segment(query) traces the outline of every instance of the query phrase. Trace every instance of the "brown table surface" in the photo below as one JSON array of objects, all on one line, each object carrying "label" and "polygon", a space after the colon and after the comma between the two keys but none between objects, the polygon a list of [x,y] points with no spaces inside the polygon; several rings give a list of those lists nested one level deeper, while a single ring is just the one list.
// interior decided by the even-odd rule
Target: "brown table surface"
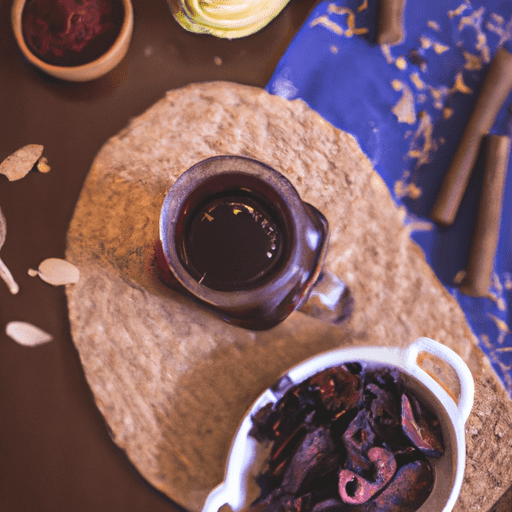
[{"label": "brown table surface", "polygon": [[[14,297],[0,281],[0,512],[171,511],[180,509],[147,483],[110,439],[108,429],[94,403],[70,335],[64,290],[53,287],[27,275],[28,270],[47,257],[64,257],[66,233],[83,182],[94,157],[104,142],[164,95],[165,91],[198,81],[225,80],[264,87],[297,28],[304,20],[316,0],[292,0],[275,21],[253,36],[231,41],[186,32],[174,20],[164,0],[134,0],[135,28],[129,52],[120,65],[105,77],[89,83],[74,83],[55,80],[37,71],[23,59],[15,43],[10,24],[11,0],[0,0],[0,161],[19,148],[30,143],[42,144],[51,169],[49,174],[32,173],[20,181],[10,182],[0,175],[0,204],[7,221],[7,239],[1,254],[20,286],[20,293]],[[5,325],[12,320],[29,321],[55,336],[51,343],[35,348],[21,347],[5,335]],[[495,512],[510,510],[510,496],[506,496],[493,508]]]}]

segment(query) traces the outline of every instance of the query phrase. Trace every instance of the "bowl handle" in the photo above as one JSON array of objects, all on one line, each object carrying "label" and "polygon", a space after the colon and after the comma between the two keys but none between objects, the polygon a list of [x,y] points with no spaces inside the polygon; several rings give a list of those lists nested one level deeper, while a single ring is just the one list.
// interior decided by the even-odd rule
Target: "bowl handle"
[{"label": "bowl handle", "polygon": [[446,346],[429,338],[421,337],[409,346],[406,350],[406,363],[409,368],[418,368],[423,371],[417,364],[417,358],[419,353],[423,351],[439,358],[449,364],[455,371],[459,380],[461,392],[459,397],[456,401],[457,409],[465,425],[473,406],[474,396],[474,381],[471,372],[461,357],[452,350]]},{"label": "bowl handle", "polygon": [[207,498],[205,503],[202,509],[202,512],[218,512],[220,508],[224,505],[228,504],[229,500],[229,496],[227,494],[227,490],[224,482],[223,482],[211,491]]}]

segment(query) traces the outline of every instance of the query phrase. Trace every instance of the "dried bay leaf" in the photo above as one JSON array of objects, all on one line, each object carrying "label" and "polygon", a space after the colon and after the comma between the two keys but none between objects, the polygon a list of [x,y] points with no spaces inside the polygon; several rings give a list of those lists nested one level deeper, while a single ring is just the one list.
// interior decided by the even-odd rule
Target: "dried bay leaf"
[{"label": "dried bay leaf", "polygon": [[41,262],[37,271],[33,269],[29,269],[28,273],[32,276],[38,275],[44,281],[55,286],[74,284],[78,282],[80,275],[78,268],[71,263],[63,259],[57,258],[48,258]]},{"label": "dried bay leaf", "polygon": [[[4,280],[12,294],[17,294],[19,290],[19,286],[15,281],[11,273],[7,267],[0,258],[0,277]],[[5,218],[1,209],[0,210],[0,250],[5,242],[6,234],[6,222]]]},{"label": "dried bay leaf", "polygon": [[16,181],[26,176],[41,157],[44,147],[44,146],[36,144],[29,144],[19,149],[0,163],[0,174],[4,174],[10,181]]},{"label": "dried bay leaf", "polygon": [[49,342],[54,338],[51,335],[39,328],[29,323],[21,321],[10,321],[6,327],[6,333],[11,339],[24,346],[34,347]]}]

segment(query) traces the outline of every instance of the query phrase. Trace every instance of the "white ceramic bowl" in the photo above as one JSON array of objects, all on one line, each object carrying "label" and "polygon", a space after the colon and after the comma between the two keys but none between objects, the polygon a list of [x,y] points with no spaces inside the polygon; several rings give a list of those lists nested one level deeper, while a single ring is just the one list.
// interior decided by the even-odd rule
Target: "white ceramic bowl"
[{"label": "white ceramic bowl", "polygon": [[[470,371],[462,359],[449,348],[428,338],[420,338],[406,349],[377,347],[363,347],[333,350],[314,357],[289,370],[278,382],[286,381],[291,385],[297,385],[322,370],[348,362],[360,362],[398,369],[404,377],[406,388],[411,390],[421,401],[429,405],[440,421],[446,451],[440,458],[431,460],[435,476],[433,490],[418,512],[448,512],[453,509],[461,489],[465,466],[465,424],[473,406],[474,392],[474,382]],[[247,508],[260,493],[255,480],[263,466],[266,457],[261,444],[248,435],[253,425],[252,418],[265,404],[277,402],[283,395],[269,388],[257,399],[244,418],[234,439],[228,459],[224,481],[209,494],[202,512],[217,512],[221,506],[228,504],[234,512]],[[418,365],[417,360],[419,352],[426,352],[448,363],[456,372],[460,382],[461,393],[456,403],[444,388]]]},{"label": "white ceramic bowl", "polygon": [[95,60],[87,64],[76,66],[61,66],[49,64],[43,61],[33,54],[28,47],[23,37],[22,24],[22,13],[27,0],[14,0],[11,12],[11,20],[16,41],[26,59],[32,64],[48,74],[61,79],[79,82],[92,80],[101,77],[113,69],[123,59],[127,52],[131,39],[134,21],[133,8],[130,0],[122,0],[125,14],[119,35],[113,45],[105,53]]}]

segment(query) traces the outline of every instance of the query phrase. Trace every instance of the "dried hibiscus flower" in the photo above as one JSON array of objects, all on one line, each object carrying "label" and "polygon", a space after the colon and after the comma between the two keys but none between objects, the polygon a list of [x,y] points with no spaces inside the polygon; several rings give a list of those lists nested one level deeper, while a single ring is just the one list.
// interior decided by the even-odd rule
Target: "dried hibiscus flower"
[{"label": "dried hibiscus flower", "polygon": [[398,371],[387,368],[364,367],[358,363],[347,364],[322,371],[296,386],[291,386],[277,403],[267,405],[254,416],[251,435],[259,441],[272,443],[269,459],[258,480],[261,488],[261,495],[253,504],[249,512],[370,512],[415,511],[426,501],[433,487],[434,475],[429,458],[441,456],[443,452],[442,437],[438,420],[410,392],[405,396],[402,376]]}]

